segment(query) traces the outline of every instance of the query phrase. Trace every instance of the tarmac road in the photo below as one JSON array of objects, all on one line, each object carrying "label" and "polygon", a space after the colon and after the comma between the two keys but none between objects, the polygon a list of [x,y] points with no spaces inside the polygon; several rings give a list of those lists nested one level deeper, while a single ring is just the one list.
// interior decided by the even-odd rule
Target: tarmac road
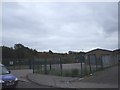
[{"label": "tarmac road", "polygon": [[33,90],[36,88],[53,88],[51,87],[40,85],[39,85],[30,81],[26,78],[27,74],[34,72],[33,71],[29,69],[25,69],[23,70],[11,70],[12,74],[18,77],[19,80],[18,85],[17,85],[15,90],[18,89],[18,90],[21,89],[19,90],[24,89],[22,90],[29,88],[27,89],[32,89],[33,87]]},{"label": "tarmac road", "polygon": [[[29,81],[30,82],[25,82],[19,81],[18,85],[17,86],[14,90],[22,90],[26,89],[31,90],[35,90],[35,89],[39,90],[46,89],[44,90],[48,89],[49,90],[51,88],[54,90],[63,90],[62,88],[56,88],[47,86],[39,85],[36,84]],[[67,90],[65,88],[64,90]]]},{"label": "tarmac road", "polygon": [[[118,78],[119,80],[118,75],[118,70],[119,70],[117,65],[115,66],[114,66],[110,68],[108,68],[104,70],[94,73],[93,76],[85,78],[86,79],[80,80],[83,82],[91,82],[92,84],[92,82],[95,83],[109,84],[118,85]],[[120,68],[120,65],[119,66]]]},{"label": "tarmac road", "polygon": [[17,86],[15,87],[17,88],[11,88],[1,89],[4,90],[20,90],[29,89],[27,90],[31,89],[30,90],[40,89],[43,88],[41,89],[48,88],[52,88],[47,86],[38,85],[34,83],[30,82],[19,81]]},{"label": "tarmac road", "polygon": [[25,82],[19,81],[17,87],[15,88],[51,88],[47,86],[42,86],[41,84],[41,86],[31,82]]}]

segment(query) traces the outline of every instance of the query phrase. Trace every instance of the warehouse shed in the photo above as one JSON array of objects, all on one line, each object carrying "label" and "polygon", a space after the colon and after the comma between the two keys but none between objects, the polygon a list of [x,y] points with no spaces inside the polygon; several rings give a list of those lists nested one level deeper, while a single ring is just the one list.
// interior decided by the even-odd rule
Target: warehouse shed
[{"label": "warehouse shed", "polygon": [[93,50],[92,50],[86,53],[86,58],[87,56],[86,61],[86,63],[91,65],[91,66],[95,65],[96,67],[96,69],[101,68],[108,67],[114,65],[113,54],[113,52],[109,50],[101,49],[95,49]]}]

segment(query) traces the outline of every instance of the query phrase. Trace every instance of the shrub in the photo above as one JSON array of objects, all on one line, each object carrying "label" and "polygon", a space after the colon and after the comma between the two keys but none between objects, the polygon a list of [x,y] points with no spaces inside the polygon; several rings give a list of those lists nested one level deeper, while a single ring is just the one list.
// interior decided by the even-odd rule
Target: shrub
[{"label": "shrub", "polygon": [[64,73],[63,77],[64,76],[67,76],[65,77],[71,76],[71,72],[69,70],[65,70]]},{"label": "shrub", "polygon": [[71,73],[73,78],[74,77],[75,77],[79,75],[79,70],[77,69],[73,69]]}]

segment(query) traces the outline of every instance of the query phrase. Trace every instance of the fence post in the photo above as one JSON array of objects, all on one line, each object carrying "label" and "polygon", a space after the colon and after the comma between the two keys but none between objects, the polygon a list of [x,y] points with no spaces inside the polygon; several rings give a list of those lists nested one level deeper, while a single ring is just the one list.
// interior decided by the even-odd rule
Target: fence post
[{"label": "fence post", "polygon": [[103,63],[102,56],[99,56],[100,63],[101,65],[101,69],[103,69]]},{"label": "fence post", "polygon": [[45,70],[45,74],[47,74],[47,66],[46,68],[47,64],[47,61],[45,57],[44,68]]},{"label": "fence post", "polygon": [[34,68],[35,70],[35,59],[33,59],[33,73],[35,73]]},{"label": "fence post", "polygon": [[87,62],[87,56],[85,54],[85,58],[84,67],[85,65],[84,71],[84,75],[87,75],[87,66],[86,68]]},{"label": "fence post", "polygon": [[82,59],[81,61],[81,78],[82,76]]},{"label": "fence post", "polygon": [[29,68],[30,70],[32,66],[31,63],[32,65],[31,61],[33,60],[29,59],[28,58],[29,62],[28,60],[29,64]]},{"label": "fence post", "polygon": [[39,74],[39,60],[37,58],[37,71]]},{"label": "fence post", "polygon": [[13,65],[14,71],[15,69],[15,64],[16,66],[15,60],[14,58]]},{"label": "fence post", "polygon": [[60,57],[60,67],[61,77],[62,75],[62,62]]},{"label": "fence post", "polygon": [[101,63],[102,68],[103,70],[104,66],[102,55],[101,57]]},{"label": "fence post", "polygon": [[91,67],[90,56],[88,55],[89,64],[90,70],[90,74],[91,72]]},{"label": "fence post", "polygon": [[95,54],[96,66],[96,72],[98,68],[97,63],[97,58]]},{"label": "fence post", "polygon": [[51,70],[51,59],[50,61],[50,72]]}]

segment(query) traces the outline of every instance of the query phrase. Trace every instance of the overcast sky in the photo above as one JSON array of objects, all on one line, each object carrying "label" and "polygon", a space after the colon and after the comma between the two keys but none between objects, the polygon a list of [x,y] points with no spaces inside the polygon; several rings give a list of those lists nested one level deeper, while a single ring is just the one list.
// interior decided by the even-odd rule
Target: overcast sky
[{"label": "overcast sky", "polygon": [[75,51],[79,51],[83,50],[84,51],[88,51],[97,48],[99,48],[111,50],[118,48],[118,3],[112,3],[114,2],[109,3],[105,3],[105,2],[101,3],[89,2],[84,3],[80,2],[81,3],[65,2],[58,3],[53,2],[45,3],[35,3],[26,2],[28,3],[23,2],[19,3],[3,3],[3,8],[2,12],[3,18],[2,16],[3,21],[2,22],[3,28],[3,32],[2,36],[3,44],[4,45],[12,47],[15,45],[13,44],[19,43],[23,44],[25,46],[35,49],[39,51],[47,51],[51,50],[54,52],[62,52]]}]

